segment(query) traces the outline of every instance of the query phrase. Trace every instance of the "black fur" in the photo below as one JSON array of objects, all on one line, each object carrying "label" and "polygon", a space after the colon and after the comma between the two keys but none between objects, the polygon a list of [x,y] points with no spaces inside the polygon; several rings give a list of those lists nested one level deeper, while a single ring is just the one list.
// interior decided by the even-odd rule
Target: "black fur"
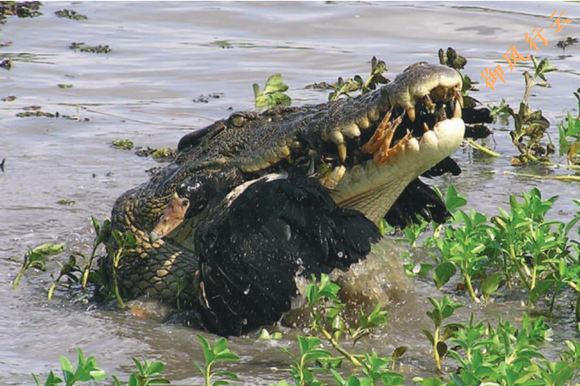
[{"label": "black fur", "polygon": [[345,270],[352,264],[364,259],[369,252],[372,244],[380,239],[378,228],[359,212],[339,208],[317,180],[301,178],[288,180],[262,181],[254,183],[228,207],[222,203],[199,228],[195,236],[196,250],[200,257],[200,275],[203,291],[200,302],[210,307],[201,310],[205,326],[212,326],[212,332],[222,335],[238,335],[253,330],[261,325],[274,323],[291,308],[291,298],[297,295],[295,275],[308,277],[312,274],[328,273],[336,268]]},{"label": "black fur", "polygon": [[420,223],[422,217],[425,221],[434,221],[438,223],[443,223],[451,215],[447,209],[444,203],[430,186],[424,183],[418,178],[408,185],[387,213],[385,219],[389,225],[397,227],[401,229],[413,223]]},{"label": "black fur", "polygon": [[451,173],[454,177],[461,173],[461,169],[457,163],[450,157],[446,157],[436,165],[421,175],[424,177],[435,177],[440,176],[447,173]]}]

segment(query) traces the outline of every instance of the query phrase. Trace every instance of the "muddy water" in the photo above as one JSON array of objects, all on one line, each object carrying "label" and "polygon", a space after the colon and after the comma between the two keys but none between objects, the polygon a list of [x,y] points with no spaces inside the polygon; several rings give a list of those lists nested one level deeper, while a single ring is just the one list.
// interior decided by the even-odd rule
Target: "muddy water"
[{"label": "muddy water", "polygon": [[[495,91],[482,89],[475,96],[484,103],[498,103],[503,98],[516,105],[523,92],[522,72],[530,67],[530,62],[520,62],[512,74],[502,56],[513,44],[523,55],[531,53],[524,36],[538,26],[550,46],[539,46],[539,56],[547,56],[560,71],[548,75],[552,89],[537,89],[532,105],[541,108],[551,122],[555,141],[555,123],[576,106],[572,93],[580,84],[580,48],[571,47],[564,58],[556,43],[567,36],[580,36],[580,6],[565,4],[571,22],[558,33],[548,18],[559,4],[482,2],[465,4],[325,3],[47,3],[42,9],[44,16],[33,19],[10,19],[1,32],[0,41],[11,41],[13,45],[0,49],[0,61],[11,57],[14,67],[9,71],[0,69],[0,97],[17,96],[14,102],[0,102],[0,159],[6,158],[5,171],[0,173],[0,383],[4,385],[31,385],[30,373],[45,373],[58,367],[58,355],[74,356],[76,346],[97,357],[100,365],[121,377],[130,370],[132,356],[164,360],[169,377],[176,385],[201,382],[188,359],[202,359],[193,329],[160,323],[159,318],[139,319],[117,311],[91,307],[71,301],[61,292],[53,302],[45,300],[50,274],[29,272],[16,291],[9,289],[20,265],[12,256],[21,257],[28,247],[45,242],[65,242],[67,251],[88,251],[92,238],[89,215],[105,218],[118,194],[148,179],[145,170],[157,166],[156,162],[109,146],[114,139],[131,139],[137,146],[174,147],[181,136],[235,110],[253,109],[252,82],[263,84],[269,75],[282,72],[295,105],[324,101],[327,93],[303,88],[314,81],[333,81],[339,76],[366,75],[373,54],[387,61],[391,78],[416,60],[435,62],[437,49],[452,46],[469,58],[467,73],[479,80],[482,69],[502,65],[507,83],[497,82]],[[470,206],[489,213],[506,204],[508,195],[540,186],[545,196],[558,195],[557,214],[565,219],[574,208],[570,199],[579,198],[578,184],[536,181],[503,174],[511,168],[508,157],[516,152],[508,140],[508,127],[496,124],[495,140],[487,143],[505,157],[491,160],[464,147],[455,154],[463,169],[463,177],[436,181],[442,186],[452,181],[469,198]],[[431,366],[426,342],[420,331],[427,327],[425,298],[435,292],[429,282],[404,282],[393,269],[391,280],[400,284],[390,291],[397,301],[390,306],[390,326],[376,339],[362,344],[387,356],[399,344],[411,347],[400,371],[428,376]],[[272,368],[284,368],[285,358],[276,346],[291,346],[296,331],[286,329],[283,341],[264,343],[254,336],[232,339],[232,349],[243,357],[235,369],[247,385],[269,384],[285,376]],[[493,320],[499,315],[516,320],[522,313],[517,296],[511,296],[506,303],[467,307],[462,312],[464,318],[472,309],[482,318]],[[563,307],[552,322],[556,335],[552,349],[575,332],[568,308]],[[88,121],[42,118],[16,118],[16,114],[35,104],[44,111],[77,116]],[[69,51],[72,42],[109,45],[113,52],[102,55]],[[68,7],[88,16],[86,22],[55,18],[54,11]],[[208,98],[208,103],[194,102],[198,97],[219,92],[219,98]],[[524,172],[560,174],[564,172],[535,168]],[[75,200],[77,204],[65,207],[56,203],[61,199]],[[377,255],[388,254],[390,244],[384,243]],[[71,84],[75,87],[61,90],[57,84]],[[58,269],[54,262],[49,264],[49,272]],[[146,305],[156,315],[163,311]]]}]

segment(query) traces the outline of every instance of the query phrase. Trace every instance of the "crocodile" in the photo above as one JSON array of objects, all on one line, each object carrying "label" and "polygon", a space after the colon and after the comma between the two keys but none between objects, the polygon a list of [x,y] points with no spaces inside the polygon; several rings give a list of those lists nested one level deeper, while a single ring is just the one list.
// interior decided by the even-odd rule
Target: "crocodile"
[{"label": "crocodile", "polygon": [[[180,138],[176,159],[141,185],[124,193],[115,201],[111,217],[112,230],[133,233],[137,243],[125,251],[118,267],[114,267],[111,255],[100,261],[126,298],[151,297],[194,312],[197,327],[222,335],[241,335],[266,324],[276,323],[290,308],[297,293],[295,279],[347,268],[368,256],[372,245],[381,238],[378,225],[384,217],[390,224],[402,227],[420,217],[441,222],[449,215],[439,196],[419,178],[460,172],[458,165],[449,157],[461,144],[465,129],[462,113],[462,77],[455,69],[421,62],[412,65],[383,87],[358,97],[299,107],[279,107],[260,112],[239,112]],[[107,242],[114,248],[116,243],[112,239]]]}]

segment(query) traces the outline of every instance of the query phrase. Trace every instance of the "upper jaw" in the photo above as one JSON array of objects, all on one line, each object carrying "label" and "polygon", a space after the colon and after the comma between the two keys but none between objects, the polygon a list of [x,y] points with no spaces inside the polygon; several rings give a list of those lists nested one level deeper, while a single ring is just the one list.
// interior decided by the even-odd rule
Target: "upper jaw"
[{"label": "upper jaw", "polygon": [[457,98],[463,108],[463,100],[461,93],[463,83],[461,75],[455,70],[446,66],[436,65],[431,65],[425,62],[419,62],[408,67],[404,72],[397,76],[393,82],[387,85],[382,89],[383,97],[387,99],[391,107],[401,107],[406,110],[408,115],[413,122],[415,119],[415,107],[418,102],[424,100],[428,95],[433,103],[447,101],[453,97]]},{"label": "upper jaw", "polygon": [[350,160],[334,167],[331,173],[322,177],[321,182],[330,190],[336,202],[341,206],[359,210],[373,221],[379,221],[408,183],[454,152],[462,141],[465,127],[462,117],[462,79],[458,72],[450,68],[419,63],[408,68],[391,83],[381,90],[382,105],[387,107],[375,124],[362,132],[357,146],[348,147],[351,154]]}]

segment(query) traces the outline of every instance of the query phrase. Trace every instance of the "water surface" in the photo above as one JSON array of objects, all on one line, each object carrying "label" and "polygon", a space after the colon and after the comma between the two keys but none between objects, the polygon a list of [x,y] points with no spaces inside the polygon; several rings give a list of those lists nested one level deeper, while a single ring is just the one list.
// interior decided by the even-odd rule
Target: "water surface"
[{"label": "water surface", "polygon": [[[236,111],[253,109],[252,83],[262,84],[273,73],[282,73],[295,105],[325,101],[328,93],[304,88],[309,83],[335,80],[340,76],[366,75],[373,54],[387,62],[391,79],[410,64],[422,60],[437,62],[437,49],[451,46],[470,59],[465,73],[480,81],[483,69],[503,65],[506,82],[473,95],[483,103],[498,103],[503,98],[517,106],[524,89],[522,72],[532,64],[520,61],[512,74],[502,56],[513,44],[523,56],[531,52],[524,36],[538,26],[550,46],[539,46],[538,57],[547,56],[560,71],[549,74],[551,89],[537,89],[530,102],[549,118],[554,141],[556,123],[577,106],[572,93],[580,84],[579,47],[570,47],[565,58],[556,43],[567,36],[580,36],[580,7],[576,4],[544,3],[256,3],[47,3],[42,7],[43,17],[31,19],[11,19],[2,27],[0,41],[12,41],[12,45],[0,49],[0,60],[11,58],[14,64],[10,71],[0,69],[0,97],[17,96],[14,102],[0,102],[0,159],[6,158],[5,172],[0,173],[0,383],[4,385],[31,385],[30,372],[44,374],[59,367],[58,356],[65,353],[71,359],[79,346],[109,372],[124,376],[131,370],[133,356],[164,360],[169,377],[176,384],[201,383],[189,360],[202,358],[193,329],[160,323],[159,317],[141,320],[124,313],[73,303],[61,292],[53,302],[45,300],[51,274],[29,272],[15,292],[9,288],[21,262],[10,259],[43,242],[65,242],[67,251],[89,251],[92,238],[89,216],[107,217],[117,195],[149,178],[144,171],[158,165],[155,161],[109,146],[114,139],[131,139],[138,147],[174,147],[181,136]],[[493,160],[462,147],[455,155],[464,170],[461,178],[444,178],[436,182],[442,186],[452,182],[469,199],[470,207],[493,215],[497,206],[506,206],[508,196],[540,185],[544,196],[560,195],[556,210],[561,218],[569,218],[574,208],[570,200],[579,198],[577,183],[541,182],[503,174],[512,170],[509,157],[517,152],[509,142],[508,127],[495,124],[495,140],[487,143],[504,156]],[[428,282],[417,282],[390,307],[390,326],[378,338],[362,343],[386,356],[402,343],[410,347],[401,370],[410,374],[431,375],[430,353],[420,329],[429,327],[424,304],[435,288]],[[254,336],[232,339],[232,349],[243,356],[235,368],[247,385],[266,385],[285,377],[271,368],[284,368],[286,359],[276,346],[292,346],[296,330],[287,330],[282,341],[265,343]],[[512,320],[522,314],[517,301],[494,305],[466,307],[463,317],[474,309],[480,317],[494,321],[499,314]],[[43,111],[78,116],[89,121],[41,118],[17,118],[15,114],[32,105],[41,106]],[[574,335],[574,324],[567,309],[562,309],[555,320],[556,342]],[[75,52],[67,48],[73,42],[110,45],[112,53],[104,55]],[[571,21],[558,33],[548,19],[556,7],[565,8]],[[53,12],[66,7],[89,16],[85,22],[57,18]],[[514,171],[561,174],[565,171],[531,168]],[[219,93],[220,98],[209,98],[207,103],[194,102],[200,95]],[[62,198],[77,201],[72,207],[56,204]],[[60,89],[57,84],[74,84],[71,89]],[[53,261],[48,272],[58,270]]]}]

